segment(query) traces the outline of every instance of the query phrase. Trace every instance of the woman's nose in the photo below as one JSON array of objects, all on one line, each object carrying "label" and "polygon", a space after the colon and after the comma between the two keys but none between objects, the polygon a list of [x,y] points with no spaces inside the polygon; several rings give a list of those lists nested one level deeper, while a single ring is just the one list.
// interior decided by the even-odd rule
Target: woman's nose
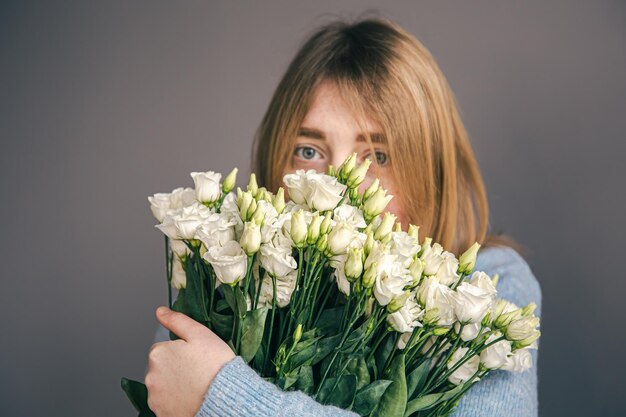
[{"label": "woman's nose", "polygon": [[352,153],[352,151],[348,150],[346,151],[338,152],[334,152],[330,163],[336,168],[337,168],[343,164],[343,163]]}]

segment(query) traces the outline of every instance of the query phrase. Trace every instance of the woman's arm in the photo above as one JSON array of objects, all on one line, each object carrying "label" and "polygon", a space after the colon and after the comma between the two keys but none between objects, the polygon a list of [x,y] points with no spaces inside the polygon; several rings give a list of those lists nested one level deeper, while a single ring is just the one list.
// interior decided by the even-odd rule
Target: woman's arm
[{"label": "woman's arm", "polygon": [[[357,414],[334,407],[321,405],[304,393],[296,391],[285,392],[262,378],[239,357],[210,330],[184,315],[162,308],[157,311],[157,318],[166,327],[160,326],[150,356],[148,371],[145,381],[148,391],[148,405],[160,417],[174,416],[179,417],[183,416],[214,417],[293,416],[313,417],[318,416],[357,417]],[[182,338],[175,341],[169,341],[168,328]]]},{"label": "woman's arm", "polygon": [[[536,417],[538,413],[537,380],[537,351],[533,349],[531,353],[533,365],[529,370],[522,372],[493,371],[486,377],[471,388],[461,399],[458,407],[452,415],[458,417],[504,416],[511,417]],[[533,301],[538,306],[535,312],[536,316],[541,316],[541,290],[539,284],[528,265],[520,255],[511,248],[496,247],[487,249],[479,254],[475,268],[491,275],[498,273],[500,278],[497,288],[499,297],[515,303],[521,307]]]},{"label": "woman's arm", "polygon": [[238,356],[223,367],[211,384],[200,409],[195,417],[241,417],[264,416],[345,417],[357,417],[357,414],[331,406],[323,406],[304,393],[297,391],[284,392],[274,385],[264,380]]}]

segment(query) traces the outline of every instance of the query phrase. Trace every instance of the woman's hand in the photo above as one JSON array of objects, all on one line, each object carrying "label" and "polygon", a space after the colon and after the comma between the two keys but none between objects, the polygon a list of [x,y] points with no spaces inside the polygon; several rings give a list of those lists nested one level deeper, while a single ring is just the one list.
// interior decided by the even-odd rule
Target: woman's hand
[{"label": "woman's hand", "polygon": [[233,359],[235,355],[228,345],[207,328],[185,315],[171,310],[166,307],[159,307],[156,311],[156,315],[160,323],[178,336],[179,340],[157,343],[152,346],[149,355],[148,371],[144,380],[148,391],[148,404],[158,417],[176,416],[181,417],[193,417],[199,409],[210,384],[224,364]]}]

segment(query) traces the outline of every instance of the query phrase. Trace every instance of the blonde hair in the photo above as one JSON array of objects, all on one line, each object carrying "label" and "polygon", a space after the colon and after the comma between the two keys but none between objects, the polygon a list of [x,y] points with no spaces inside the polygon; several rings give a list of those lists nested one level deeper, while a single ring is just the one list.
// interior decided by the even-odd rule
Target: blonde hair
[{"label": "blonde hair", "polygon": [[285,168],[291,161],[294,143],[316,87],[323,81],[331,81],[336,84],[344,100],[358,116],[367,115],[379,124],[388,145],[392,177],[396,183],[403,181],[402,203],[410,222],[420,226],[420,235],[431,237],[453,253],[459,254],[476,241],[484,246],[514,243],[504,236],[487,236],[489,213],[485,187],[453,94],[444,76],[429,51],[408,32],[386,20],[370,19],[351,24],[338,22],[322,27],[305,42],[289,66],[274,94],[258,131],[255,143],[255,171],[261,184],[274,191],[280,185]]}]

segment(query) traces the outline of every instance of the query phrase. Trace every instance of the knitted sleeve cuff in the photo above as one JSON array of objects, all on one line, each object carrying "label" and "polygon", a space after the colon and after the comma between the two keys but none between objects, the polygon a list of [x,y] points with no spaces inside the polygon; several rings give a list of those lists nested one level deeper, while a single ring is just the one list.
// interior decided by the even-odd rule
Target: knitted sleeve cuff
[{"label": "knitted sleeve cuff", "polygon": [[237,356],[223,366],[212,382],[205,396],[204,402],[195,417],[266,416],[279,414],[280,405],[284,393],[272,384],[264,380],[251,368],[245,362],[241,357]]}]

